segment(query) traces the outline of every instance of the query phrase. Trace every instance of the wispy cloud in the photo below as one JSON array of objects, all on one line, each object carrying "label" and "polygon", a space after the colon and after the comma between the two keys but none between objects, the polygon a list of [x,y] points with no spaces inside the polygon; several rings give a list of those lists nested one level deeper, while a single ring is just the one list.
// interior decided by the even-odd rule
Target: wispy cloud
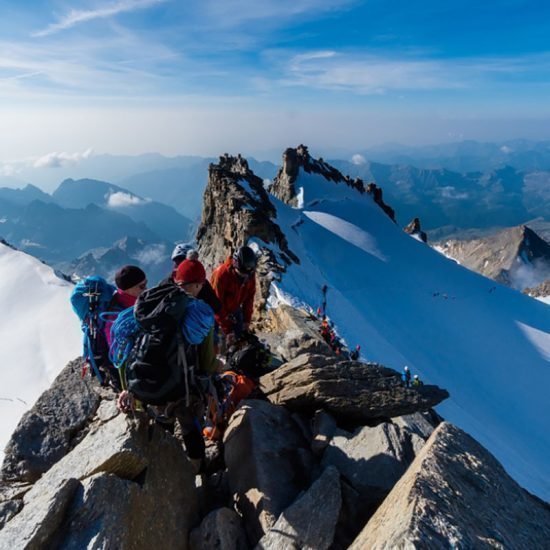
[{"label": "wispy cloud", "polygon": [[483,88],[485,84],[503,81],[513,82],[520,74],[523,82],[528,81],[531,75],[539,75],[550,68],[550,55],[546,54],[504,58],[440,59],[404,55],[400,58],[361,52],[314,51],[292,55],[286,65],[282,67],[283,76],[280,84],[363,94],[381,94],[391,91],[420,91],[453,90],[471,88]]},{"label": "wispy cloud", "polygon": [[135,206],[144,204],[151,201],[137,197],[137,196],[122,192],[116,192],[109,195],[107,202],[107,206],[113,208],[122,208],[131,206]]},{"label": "wispy cloud", "polygon": [[42,37],[56,33],[60,31],[65,30],[77,25],[97,19],[102,19],[111,17],[122,13],[126,13],[148,8],[165,2],[168,0],[121,0],[110,5],[106,5],[90,10],[71,10],[66,14],[60,17],[58,21],[49,25],[43,29],[32,33],[32,37]]},{"label": "wispy cloud", "polygon": [[201,8],[213,24],[220,27],[236,27],[254,21],[262,21],[267,22],[274,26],[280,26],[286,23],[289,19],[299,16],[304,16],[311,20],[325,13],[347,9],[360,2],[357,0],[257,0],[253,1],[247,0],[201,0]]},{"label": "wispy cloud", "polygon": [[36,168],[59,168],[68,164],[75,164],[82,160],[90,157],[93,153],[93,149],[88,149],[82,153],[78,152],[74,153],[62,152],[52,152],[40,157],[34,161],[33,166]]}]

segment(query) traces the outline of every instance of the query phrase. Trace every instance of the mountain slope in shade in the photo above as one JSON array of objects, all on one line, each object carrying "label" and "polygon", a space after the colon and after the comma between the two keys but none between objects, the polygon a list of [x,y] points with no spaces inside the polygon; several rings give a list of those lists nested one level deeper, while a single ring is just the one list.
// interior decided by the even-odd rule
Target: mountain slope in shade
[{"label": "mountain slope in shade", "polygon": [[58,277],[51,268],[29,255],[16,250],[1,241],[0,246],[0,309],[2,313],[0,320],[0,332],[2,339],[0,350],[0,452],[1,453],[20,417],[50,384],[66,363],[80,354],[82,341],[79,323],[71,308],[69,300],[73,285]]},{"label": "mountain slope in shade", "polygon": [[536,286],[550,278],[550,245],[526,225],[507,229],[485,238],[469,240],[447,240],[435,245],[436,249],[468,268],[490,278],[519,290]]},{"label": "mountain slope in shade", "polygon": [[438,409],[445,418],[464,429],[494,453],[521,485],[550,501],[550,480],[547,473],[550,444],[548,388],[550,384],[550,309],[544,304],[471,272],[407,235],[373,201],[372,196],[345,184],[328,181],[322,174],[308,173],[301,166],[293,183],[298,200],[295,208],[273,198],[277,213],[276,220],[287,237],[290,250],[300,258],[300,264],[292,264],[273,287],[273,300],[304,303],[316,308],[322,303],[322,286],[327,285],[327,312],[350,347],[360,343],[363,357],[400,370],[407,365],[424,380],[450,390],[451,398]]}]

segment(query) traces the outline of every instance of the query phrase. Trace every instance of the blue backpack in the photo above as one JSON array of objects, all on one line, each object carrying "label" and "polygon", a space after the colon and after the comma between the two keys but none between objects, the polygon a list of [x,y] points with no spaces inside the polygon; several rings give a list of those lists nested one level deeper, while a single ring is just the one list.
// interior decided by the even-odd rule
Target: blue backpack
[{"label": "blue backpack", "polygon": [[133,306],[121,311],[111,328],[111,343],[109,351],[109,358],[112,364],[118,369],[124,367],[129,358],[137,340],[142,330],[135,317]]},{"label": "blue backpack", "polygon": [[100,276],[91,276],[82,280],[75,286],[70,299],[73,310],[80,320],[83,334],[83,357],[91,366],[100,383],[104,382],[97,362],[108,356],[108,348],[104,333],[105,323],[104,315],[109,309],[116,288]]}]

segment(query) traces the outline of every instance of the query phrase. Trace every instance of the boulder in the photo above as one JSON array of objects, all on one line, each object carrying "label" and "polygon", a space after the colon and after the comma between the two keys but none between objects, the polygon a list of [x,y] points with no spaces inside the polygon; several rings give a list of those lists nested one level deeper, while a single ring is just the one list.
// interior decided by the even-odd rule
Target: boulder
[{"label": "boulder", "polygon": [[[47,533],[39,537],[41,544],[47,540],[54,547],[73,548],[89,547],[93,540],[94,547],[111,548],[147,548],[156,545],[169,548],[186,548],[190,528],[197,520],[198,506],[192,467],[179,441],[160,427],[150,426],[146,420],[140,423],[119,415],[108,422],[96,425],[76,447],[43,475],[23,497],[24,508],[6,525],[0,536],[0,547],[22,547],[22,541],[37,539],[35,533]],[[53,516],[49,509],[58,508],[58,515]],[[23,539],[21,533],[29,533]]]},{"label": "boulder", "polygon": [[31,505],[25,505],[19,513],[9,521],[0,532],[0,549],[17,548],[24,548],[28,550],[37,550],[50,546],[57,531],[64,518],[65,512],[79,483],[76,479],[68,477],[59,481],[56,486],[49,491],[36,493]]},{"label": "boulder", "polygon": [[334,352],[321,336],[319,330],[320,325],[319,320],[303,311],[291,307],[282,303],[279,307],[268,309],[267,320],[270,328],[270,332],[262,335],[269,343],[273,352],[285,362],[289,361],[304,353],[310,353],[334,356]]},{"label": "boulder", "polygon": [[336,468],[329,466],[312,486],[279,516],[277,521],[256,546],[256,550],[324,550],[332,547],[336,526],[340,513],[342,502],[339,474]]},{"label": "boulder", "polygon": [[418,436],[401,429],[391,423],[387,422],[374,427],[359,427],[353,434],[339,429],[332,439],[323,456],[322,465],[326,466],[331,465],[337,468],[340,473],[354,489],[358,491],[362,498],[364,506],[374,511],[393,487],[415,458],[413,440],[418,439],[424,443]]},{"label": "boulder", "polygon": [[448,397],[448,392],[436,386],[426,385],[415,388],[405,388],[402,384],[400,374],[396,371],[376,364],[342,360],[321,355],[302,354],[271,373],[262,377],[260,381],[261,388],[271,402],[275,404],[283,404],[290,409],[312,415],[318,409],[322,408],[341,421],[363,424],[430,409]]},{"label": "boulder", "polygon": [[240,516],[233,510],[226,508],[220,508],[213,511],[204,518],[199,528],[193,530],[190,539],[190,550],[202,550],[206,549],[227,550],[247,550],[249,547]]},{"label": "boulder", "polygon": [[521,488],[505,471],[499,462],[482,446],[459,428],[445,422],[439,425],[411,465],[350,547],[352,550],[398,548],[546,548],[550,539],[550,507]]},{"label": "boulder", "polygon": [[80,373],[82,364],[80,359],[68,364],[57,377],[50,389],[44,392],[30,411],[24,414],[6,447],[4,460],[1,473],[2,479],[10,481],[16,480],[34,482],[70,450],[75,436],[93,416],[100,402],[97,383],[89,377],[83,378]]},{"label": "boulder", "polygon": [[231,492],[236,495],[237,505],[245,520],[245,524],[250,542],[255,545],[268,529],[273,526],[279,516],[294,500],[301,490],[309,486],[313,461],[308,443],[286,409],[264,401],[246,400],[232,416],[224,437],[224,452],[228,481]]},{"label": "boulder", "polygon": [[313,421],[313,434],[311,448],[315,455],[320,455],[326,448],[329,444],[337,430],[337,424],[334,418],[323,410],[318,410],[315,414]]}]

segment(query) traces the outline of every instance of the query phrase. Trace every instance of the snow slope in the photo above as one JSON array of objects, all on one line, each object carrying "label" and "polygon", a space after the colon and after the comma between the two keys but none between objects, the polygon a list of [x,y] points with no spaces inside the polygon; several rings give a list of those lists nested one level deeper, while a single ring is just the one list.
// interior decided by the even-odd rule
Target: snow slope
[{"label": "snow slope", "polygon": [[328,284],[327,313],[335,323],[338,331],[352,348],[359,342],[364,357],[400,370],[406,364],[426,382],[446,388],[452,396],[437,409],[444,417],[467,431],[493,452],[512,476],[522,485],[546,500],[550,500],[550,306],[469,271],[401,231],[366,194],[302,171],[294,185],[304,195],[300,208],[292,208],[273,198],[277,211],[277,221],[287,236],[290,248],[302,262],[290,267],[275,292],[304,302],[315,308],[321,303],[321,287]]},{"label": "snow slope", "polygon": [[31,256],[0,243],[0,336],[0,458],[12,432],[21,416],[50,384],[62,368],[81,353],[81,335],[78,319],[72,311],[69,300],[72,285],[56,276],[51,268]]}]

